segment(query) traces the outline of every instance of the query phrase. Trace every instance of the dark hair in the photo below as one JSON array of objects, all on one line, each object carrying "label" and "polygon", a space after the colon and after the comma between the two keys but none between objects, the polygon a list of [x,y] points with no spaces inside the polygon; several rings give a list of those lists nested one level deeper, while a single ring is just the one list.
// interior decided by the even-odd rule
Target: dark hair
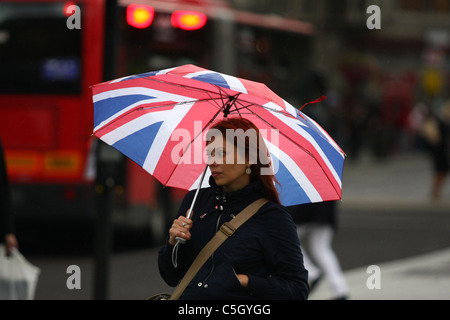
[{"label": "dark hair", "polygon": [[[264,189],[264,196],[269,200],[280,204],[279,196],[274,183],[279,183],[274,174],[261,174],[261,169],[265,168],[269,169],[271,164],[269,152],[262,136],[257,126],[247,119],[240,117],[231,117],[229,118],[225,118],[213,124],[209,129],[215,129],[220,131],[222,135],[229,139],[230,135],[227,135],[227,130],[233,130],[235,134],[232,135],[234,145],[239,148],[238,141],[240,137],[240,133],[243,133],[243,137],[245,142],[245,155],[257,161],[252,163],[250,178],[250,181],[260,180]],[[245,134],[249,130],[256,132],[256,139],[252,139],[249,135]],[[213,130],[209,130],[209,133]]]}]

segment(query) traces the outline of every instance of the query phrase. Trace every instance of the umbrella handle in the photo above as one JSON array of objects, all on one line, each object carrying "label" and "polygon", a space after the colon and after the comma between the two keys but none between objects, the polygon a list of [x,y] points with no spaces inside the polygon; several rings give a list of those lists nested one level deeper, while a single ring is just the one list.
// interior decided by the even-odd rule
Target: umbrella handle
[{"label": "umbrella handle", "polygon": [[[199,190],[203,180],[203,175],[200,183],[194,196],[194,198],[191,204],[191,206],[186,217],[187,217],[189,220],[192,214],[193,207],[195,203],[198,193]],[[176,237],[175,240],[177,241],[177,245],[180,244],[185,244],[187,240],[180,237]]]},{"label": "umbrella handle", "polygon": [[202,185],[206,172],[208,168],[208,165],[206,165],[204,170],[201,176],[200,181],[193,199],[191,204],[190,208],[186,217],[187,217],[189,220],[191,216],[193,211],[193,208]]},{"label": "umbrella handle", "polygon": [[[208,165],[206,165],[204,170],[200,179],[200,181],[193,199],[190,208],[186,217],[189,219],[192,216],[193,208],[202,185],[206,172],[208,168]],[[178,248],[180,244],[184,244],[188,241],[187,240],[180,237],[176,237],[175,240],[177,241],[173,249],[172,254],[172,262],[175,268],[177,267],[177,258]]]},{"label": "umbrella handle", "polygon": [[[192,214],[193,207],[195,203],[198,193],[199,190],[203,180],[204,174],[206,170],[205,170],[202,176],[201,181],[194,196],[194,198],[191,204],[191,206],[186,217],[187,217],[189,220]],[[180,237],[176,237],[175,239],[177,242],[175,246],[177,247],[180,244],[184,244],[188,241],[185,239]]]}]

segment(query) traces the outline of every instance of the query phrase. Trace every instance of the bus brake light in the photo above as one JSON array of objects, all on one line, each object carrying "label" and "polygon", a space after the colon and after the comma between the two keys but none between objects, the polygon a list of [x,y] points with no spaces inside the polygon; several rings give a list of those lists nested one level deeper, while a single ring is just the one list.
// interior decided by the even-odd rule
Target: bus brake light
[{"label": "bus brake light", "polygon": [[178,28],[185,30],[197,30],[201,28],[206,24],[207,20],[206,15],[200,12],[189,11],[185,11],[179,10],[181,11],[176,11],[172,13],[171,22],[173,27]]},{"label": "bus brake light", "polygon": [[152,6],[142,5],[132,4],[127,7],[127,23],[132,26],[136,28],[140,28],[140,29],[149,27],[152,23],[154,16],[154,10]]}]

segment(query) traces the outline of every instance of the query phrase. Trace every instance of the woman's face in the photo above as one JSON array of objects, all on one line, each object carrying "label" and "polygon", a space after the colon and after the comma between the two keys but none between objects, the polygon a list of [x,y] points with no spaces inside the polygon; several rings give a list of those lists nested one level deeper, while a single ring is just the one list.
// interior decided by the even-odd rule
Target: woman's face
[{"label": "woman's face", "polygon": [[214,140],[207,145],[206,151],[208,155],[208,165],[212,175],[217,185],[222,187],[224,192],[231,192],[242,188],[250,183],[250,175],[246,174],[247,165],[244,156],[238,152],[238,148],[231,142],[227,141],[227,139],[218,138]]}]

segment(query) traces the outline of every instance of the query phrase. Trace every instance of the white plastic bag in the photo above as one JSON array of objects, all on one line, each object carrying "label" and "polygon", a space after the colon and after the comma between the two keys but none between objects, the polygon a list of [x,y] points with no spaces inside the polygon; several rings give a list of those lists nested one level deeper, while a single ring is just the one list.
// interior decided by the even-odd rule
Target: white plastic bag
[{"label": "white plastic bag", "polygon": [[35,292],[38,279],[40,273],[40,269],[28,262],[25,258],[17,249],[13,248],[10,256],[6,256],[6,249],[4,245],[0,245],[0,300],[30,300],[34,299]]}]

